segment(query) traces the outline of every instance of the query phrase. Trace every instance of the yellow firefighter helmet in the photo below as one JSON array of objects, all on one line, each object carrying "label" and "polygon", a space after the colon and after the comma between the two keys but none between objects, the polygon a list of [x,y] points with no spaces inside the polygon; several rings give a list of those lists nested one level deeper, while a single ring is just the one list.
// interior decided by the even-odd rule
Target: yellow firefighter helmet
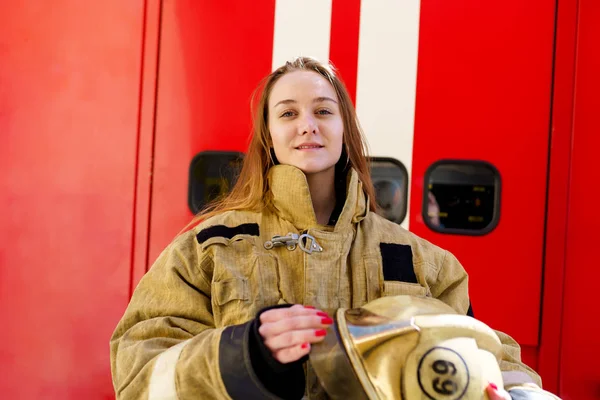
[{"label": "yellow firefighter helmet", "polygon": [[333,325],[324,342],[314,345],[310,356],[311,364],[329,396],[335,399],[349,399],[456,400],[487,399],[486,388],[491,381],[503,389],[503,383],[499,363],[502,350],[501,343],[494,331],[482,322],[468,316],[460,315],[445,303],[432,298],[408,296],[394,296],[377,299],[358,309],[340,309],[336,311]]}]

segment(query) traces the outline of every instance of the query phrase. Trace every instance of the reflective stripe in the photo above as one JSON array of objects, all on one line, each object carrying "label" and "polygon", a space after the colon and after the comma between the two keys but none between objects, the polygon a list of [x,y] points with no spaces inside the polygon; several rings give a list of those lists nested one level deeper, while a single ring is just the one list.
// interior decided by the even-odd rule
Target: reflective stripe
[{"label": "reflective stripe", "polygon": [[149,388],[149,400],[178,400],[176,389],[175,378],[176,367],[178,359],[184,347],[189,343],[191,339],[180,343],[170,348],[164,352],[156,359],[153,371],[150,379]]},{"label": "reflective stripe", "polygon": [[[363,0],[361,4],[358,58],[356,107],[358,116],[368,141],[371,156],[396,158],[404,164],[411,179],[417,73],[419,34],[420,0]],[[401,225],[408,230],[410,210],[410,184],[407,202],[407,216]]]},{"label": "reflective stripe", "polygon": [[329,59],[330,33],[331,25],[332,0],[276,0],[273,48],[272,69],[276,69],[294,57],[299,56],[311,56],[326,64]]}]

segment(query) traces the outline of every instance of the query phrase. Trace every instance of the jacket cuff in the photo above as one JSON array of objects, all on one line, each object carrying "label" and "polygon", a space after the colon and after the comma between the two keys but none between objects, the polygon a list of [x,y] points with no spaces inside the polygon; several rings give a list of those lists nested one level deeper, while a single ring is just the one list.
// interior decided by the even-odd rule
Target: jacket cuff
[{"label": "jacket cuff", "polygon": [[[296,373],[294,377],[296,379],[300,378],[304,381],[304,371],[302,365],[308,359],[308,355],[294,362],[283,364],[276,360],[273,356],[271,352],[266,346],[262,337],[259,332],[261,324],[260,319],[260,315],[266,311],[274,309],[291,307],[291,304],[284,304],[269,307],[262,309],[257,315],[252,325],[252,332],[250,338],[251,359],[256,371],[266,371],[270,374],[268,376],[270,379],[272,373],[281,376],[290,375],[294,369]],[[261,381],[266,382],[262,378]],[[299,373],[301,371],[301,378]]]},{"label": "jacket cuff", "polygon": [[243,324],[228,327],[223,331],[219,345],[219,367],[225,388],[232,399],[300,399],[304,396],[305,384],[304,370],[302,364],[304,359],[288,364],[279,363],[266,347],[258,331],[260,324],[259,315],[269,309],[283,307],[277,306],[261,310],[256,318]]}]

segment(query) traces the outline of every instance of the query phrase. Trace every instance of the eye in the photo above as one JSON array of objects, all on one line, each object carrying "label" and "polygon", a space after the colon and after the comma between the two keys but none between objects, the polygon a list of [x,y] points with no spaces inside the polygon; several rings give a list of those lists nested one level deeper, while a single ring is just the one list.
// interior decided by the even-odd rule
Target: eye
[{"label": "eye", "polygon": [[321,109],[317,111],[317,114],[322,115],[330,115],[333,113],[330,110],[326,109]]},{"label": "eye", "polygon": [[291,111],[286,111],[280,115],[280,118],[286,118],[291,117],[295,114]]}]

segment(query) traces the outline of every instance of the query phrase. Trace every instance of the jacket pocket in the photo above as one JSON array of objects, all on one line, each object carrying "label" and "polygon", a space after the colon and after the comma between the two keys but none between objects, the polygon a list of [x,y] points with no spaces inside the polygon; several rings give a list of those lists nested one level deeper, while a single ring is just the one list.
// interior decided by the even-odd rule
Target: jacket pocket
[{"label": "jacket pocket", "polygon": [[217,282],[214,283],[214,297],[217,305],[222,306],[234,300],[249,301],[249,296],[248,283],[246,279],[240,278],[232,278]]},{"label": "jacket pocket", "polygon": [[251,296],[259,309],[285,303],[281,297],[277,259],[269,254],[257,252],[256,265],[254,269],[255,276],[250,287]]},{"label": "jacket pocket", "polygon": [[419,284],[403,282],[393,281],[384,281],[383,296],[397,296],[401,295],[422,296],[427,296],[427,289]]},{"label": "jacket pocket", "polygon": [[256,311],[254,306],[250,299],[249,283],[247,279],[240,277],[233,277],[213,282],[212,289],[212,307],[215,326],[218,327],[233,325],[245,322],[255,317]]}]

